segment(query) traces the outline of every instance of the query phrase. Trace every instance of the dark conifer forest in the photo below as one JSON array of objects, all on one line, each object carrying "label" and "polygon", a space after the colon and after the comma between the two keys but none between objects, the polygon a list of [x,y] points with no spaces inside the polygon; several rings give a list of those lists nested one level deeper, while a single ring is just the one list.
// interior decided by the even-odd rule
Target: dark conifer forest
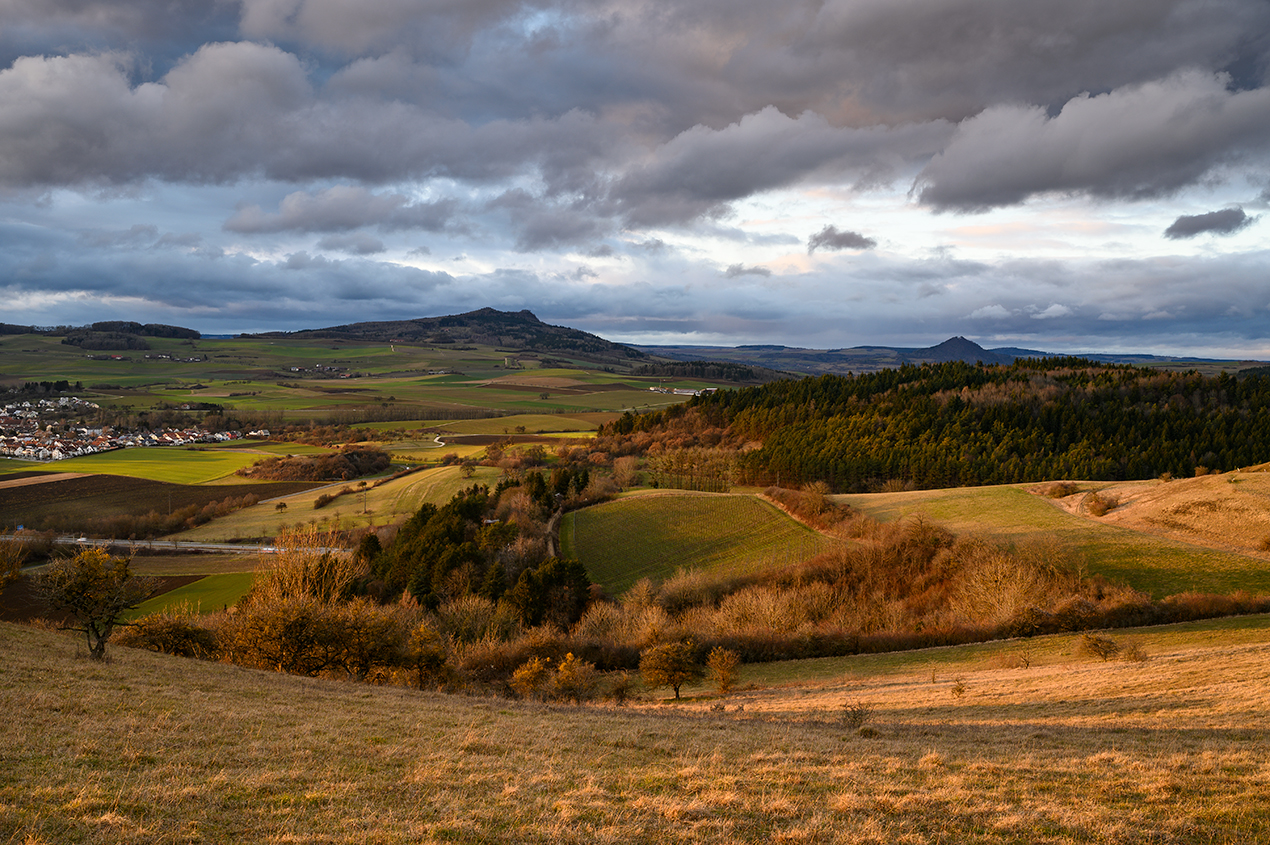
[{"label": "dark conifer forest", "polygon": [[[821,480],[841,491],[875,489],[880,482],[899,481],[919,489],[1063,479],[1123,480],[1230,470],[1270,460],[1270,377],[1258,371],[1214,376],[1103,364],[1072,358],[1018,360],[1009,366],[975,365],[957,362],[911,366],[858,376],[824,375],[702,395],[685,405],[646,415],[627,414],[603,430],[602,435],[636,439],[647,447],[675,433],[677,446],[718,445],[735,449],[735,481],[750,484],[797,484]],[[705,443],[683,440],[685,431],[705,436]]]}]

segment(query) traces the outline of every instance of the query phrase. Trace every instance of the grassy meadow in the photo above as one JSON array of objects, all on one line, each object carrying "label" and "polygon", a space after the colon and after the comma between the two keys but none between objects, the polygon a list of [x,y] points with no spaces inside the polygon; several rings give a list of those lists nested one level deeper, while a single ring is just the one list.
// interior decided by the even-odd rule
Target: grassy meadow
[{"label": "grassy meadow", "polygon": [[[833,496],[837,500],[883,522],[922,516],[957,533],[982,535],[1010,544],[1042,543],[1084,564],[1088,572],[1131,585],[1157,597],[1189,591],[1227,593],[1237,590],[1270,593],[1270,564],[1262,557],[1221,550],[1137,531],[1064,511],[1052,501],[1027,491],[1035,485],[1006,485],[999,486]],[[1082,484],[1090,490],[1108,486],[1108,482]]]},{"label": "grassy meadow", "polygon": [[[254,578],[253,571],[240,572],[209,575],[191,584],[172,590],[148,600],[127,615],[130,619],[170,610],[189,610],[195,613],[213,613],[235,606],[250,589]],[[257,558],[243,555],[239,566],[254,570]]]},{"label": "grassy meadow", "polygon": [[0,781],[0,840],[25,843],[418,842],[520,843],[807,842],[906,843],[1243,843],[1270,838],[1265,677],[1270,668],[1265,622],[1229,642],[1222,631],[1153,629],[1116,633],[1141,643],[1150,660],[1102,663],[1054,640],[1053,655],[1027,668],[993,665],[983,653],[963,662],[944,660],[933,673],[923,652],[908,656],[909,666],[874,671],[876,657],[844,659],[828,674],[798,673],[776,685],[746,670],[741,690],[723,698],[704,695],[674,705],[650,695],[629,706],[567,706],[465,697],[286,676],[123,649],[106,665],[89,662],[77,638],[24,627],[0,625],[0,698],[10,715],[0,726],[5,763]]},{"label": "grassy meadow", "polygon": [[[501,473],[497,468],[476,467],[472,478],[463,478],[457,466],[423,470],[362,490],[356,482],[342,482],[258,503],[203,525],[173,535],[172,539],[195,542],[227,542],[276,536],[283,527],[314,522],[346,529],[399,522],[411,515],[425,502],[443,504],[461,490],[476,484],[495,485]],[[318,510],[313,506],[320,495],[336,492],[345,488],[352,490]]]},{"label": "grassy meadow", "polygon": [[813,557],[833,542],[793,520],[776,507],[752,495],[664,491],[626,497],[565,515],[561,525],[562,552],[583,562],[591,578],[612,595],[619,595],[643,577],[661,582],[680,569],[692,569],[722,576],[748,574],[767,568],[794,564]]}]

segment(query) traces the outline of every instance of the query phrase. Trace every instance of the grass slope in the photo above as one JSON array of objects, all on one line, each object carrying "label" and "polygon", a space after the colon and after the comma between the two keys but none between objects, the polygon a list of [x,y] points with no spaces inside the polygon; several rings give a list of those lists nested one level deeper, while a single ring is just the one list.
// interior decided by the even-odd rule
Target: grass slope
[{"label": "grass slope", "polygon": [[[234,606],[249,590],[254,579],[253,572],[210,575],[195,582],[155,597],[145,602],[129,614],[129,618],[136,618],[170,609],[178,610],[188,608],[198,613],[213,613]],[[243,564],[252,568],[256,562],[254,558],[244,557]]]},{"label": "grass slope", "polygon": [[752,495],[691,493],[675,491],[627,497],[567,514],[561,525],[562,552],[583,562],[593,580],[615,596],[645,577],[661,582],[680,568],[708,571],[724,575],[751,573],[768,567],[789,565],[810,558],[826,547],[830,541],[788,517],[774,506]]},{"label": "grass slope", "polygon": [[[323,521],[344,528],[353,528],[370,525],[380,526],[399,521],[415,512],[425,501],[440,505],[452,498],[454,494],[475,484],[495,485],[502,471],[497,468],[477,467],[472,479],[461,478],[459,467],[440,467],[410,474],[367,490],[364,497],[357,487],[357,482],[344,482],[257,504],[193,529],[173,535],[174,539],[204,542],[221,542],[275,536],[284,526]],[[343,495],[321,509],[314,510],[314,502],[321,494],[337,492],[346,486],[358,492]],[[277,509],[278,502],[287,504],[284,510]]]},{"label": "grass slope", "polygon": [[[833,498],[884,522],[920,515],[945,526],[956,533],[979,534],[1011,543],[1044,542],[1072,553],[1084,561],[1089,571],[1132,585],[1157,597],[1189,591],[1228,593],[1237,590],[1270,593],[1270,567],[1263,558],[1209,548],[1162,536],[1156,536],[1066,512],[1045,498],[1027,492],[1028,485],[1000,486],[837,496]],[[1107,484],[1089,484],[1090,489]]]},{"label": "grass slope", "polygon": [[[1265,675],[1270,672],[1270,651],[1261,643],[1157,651],[1147,664],[1099,663],[1083,658],[1048,667],[967,671],[958,697],[953,679],[919,674],[849,679],[832,686],[745,691],[724,702],[727,713],[709,712],[708,703],[570,708],[294,678],[116,648],[111,664],[89,663],[74,637],[0,624],[0,703],[9,715],[0,724],[0,840],[27,843],[226,843],[235,842],[408,843],[423,842],[514,843],[812,842],[895,843],[1194,843],[1266,841],[1270,836]],[[844,702],[871,704],[870,738],[848,730],[837,717]]]}]

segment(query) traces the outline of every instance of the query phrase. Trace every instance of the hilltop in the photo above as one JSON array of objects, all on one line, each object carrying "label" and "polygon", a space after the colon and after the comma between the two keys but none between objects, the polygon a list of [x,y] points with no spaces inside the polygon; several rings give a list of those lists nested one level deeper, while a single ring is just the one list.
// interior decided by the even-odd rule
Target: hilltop
[{"label": "hilltop", "polygon": [[652,361],[652,356],[642,351],[606,340],[598,336],[580,330],[543,323],[530,311],[506,312],[487,307],[464,314],[393,321],[361,322],[324,328],[291,332],[273,332],[241,336],[255,338],[324,339],[445,345],[454,344],[478,344],[501,347],[509,351],[529,351],[570,356],[594,362],[627,365]]}]

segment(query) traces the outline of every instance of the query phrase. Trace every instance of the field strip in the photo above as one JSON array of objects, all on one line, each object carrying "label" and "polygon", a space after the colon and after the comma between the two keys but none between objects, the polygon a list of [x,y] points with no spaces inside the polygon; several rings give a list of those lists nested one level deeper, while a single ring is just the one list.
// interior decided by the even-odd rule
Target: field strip
[{"label": "field strip", "polygon": [[13,488],[84,477],[90,474],[84,473],[76,473],[68,472],[66,473],[56,473],[19,479],[4,481],[0,481],[0,489]]}]

